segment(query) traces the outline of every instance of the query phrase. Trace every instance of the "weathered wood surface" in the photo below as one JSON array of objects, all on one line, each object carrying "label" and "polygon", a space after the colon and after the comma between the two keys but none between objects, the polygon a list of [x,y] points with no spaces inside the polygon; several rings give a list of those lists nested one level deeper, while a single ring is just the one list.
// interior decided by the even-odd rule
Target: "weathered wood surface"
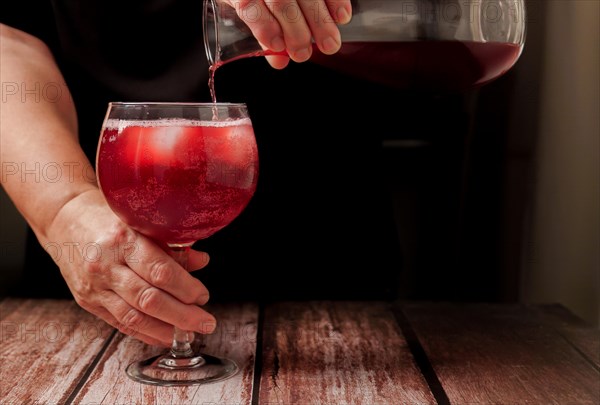
[{"label": "weathered wood surface", "polygon": [[269,404],[425,404],[436,403],[423,377],[416,367],[410,352],[393,315],[384,303],[336,302],[314,302],[309,303],[286,303],[269,305],[265,311],[263,338],[263,366],[260,387],[260,404]]},{"label": "weathered wood surface", "polygon": [[131,362],[147,358],[160,353],[165,350],[149,346],[118,333],[100,360],[97,366],[75,399],[74,404],[158,404],[162,405],[209,404],[251,404],[258,314],[258,306],[254,304],[223,304],[207,308],[218,319],[218,327],[214,334],[203,337],[204,346],[203,351],[211,355],[222,356],[232,359],[239,365],[240,371],[233,377],[224,381],[205,385],[185,387],[159,387],[141,384],[133,381],[126,375],[125,369]]},{"label": "weathered wood surface", "polygon": [[192,387],[154,387],[133,382],[124,373],[129,363],[162,351],[124,336],[81,309],[72,301],[3,299],[0,304],[0,404],[204,404],[409,404],[446,403],[459,404],[600,404],[600,331],[587,325],[560,306],[487,305],[479,304],[407,303],[390,310],[389,304],[378,302],[311,302],[268,304],[261,317],[256,304],[226,304],[213,306],[212,311],[219,321],[217,332],[203,339],[205,352],[234,358],[243,370],[234,377],[222,382]]},{"label": "weathered wood surface", "polygon": [[584,356],[600,371],[600,329],[593,329],[579,318],[575,316],[564,307],[559,305],[546,305],[544,306],[531,307],[532,312],[538,317],[541,322],[552,327],[571,344]]},{"label": "weathered wood surface", "polygon": [[112,334],[113,328],[83,310],[73,301],[4,299],[0,304],[0,404],[63,404],[92,363],[96,355]]},{"label": "weathered wood surface", "polygon": [[[577,350],[557,332],[555,323],[542,322],[538,312],[524,306],[457,304],[416,304],[412,303],[401,307],[424,350],[451,403],[458,404],[600,404],[600,372]],[[588,327],[579,329],[582,341],[591,342],[589,348],[593,351],[598,344],[594,330]]]}]

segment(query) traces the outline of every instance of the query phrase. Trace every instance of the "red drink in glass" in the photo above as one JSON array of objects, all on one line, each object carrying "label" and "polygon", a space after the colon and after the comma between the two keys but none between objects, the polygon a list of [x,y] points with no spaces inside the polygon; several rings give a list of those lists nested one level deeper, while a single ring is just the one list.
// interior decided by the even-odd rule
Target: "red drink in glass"
[{"label": "red drink in glass", "polygon": [[147,236],[172,244],[189,244],[208,237],[228,224],[240,214],[249,202],[256,188],[258,173],[258,155],[252,125],[249,119],[237,119],[229,121],[199,121],[180,119],[166,119],[149,121],[107,121],[102,131],[98,153],[98,178],[101,189],[113,211],[128,225]]},{"label": "red drink in glass", "polygon": [[424,41],[354,42],[343,42],[340,50],[334,55],[324,55],[314,47],[312,61],[349,75],[401,89],[452,90],[463,90],[486,84],[503,75],[517,62],[522,50],[522,45],[507,43],[463,41],[432,41]]}]

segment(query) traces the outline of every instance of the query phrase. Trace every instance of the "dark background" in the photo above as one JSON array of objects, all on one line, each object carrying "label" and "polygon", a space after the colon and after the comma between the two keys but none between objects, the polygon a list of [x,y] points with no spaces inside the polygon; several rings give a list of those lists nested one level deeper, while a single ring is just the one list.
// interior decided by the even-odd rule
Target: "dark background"
[{"label": "dark background", "polygon": [[[483,88],[450,95],[399,91],[339,75],[315,64],[292,65],[281,73],[272,70],[260,59],[244,60],[222,68],[217,75],[217,93],[222,101],[248,102],[261,154],[261,177],[256,197],[237,222],[198,246],[210,252],[214,260],[202,276],[216,298],[366,298],[408,298],[413,299],[511,301],[518,300],[522,226],[531,196],[526,187],[530,179],[536,129],[513,131],[514,105],[524,68],[528,77],[539,70],[539,44],[543,26],[541,17],[530,27],[526,51],[513,71]],[[86,134],[98,132],[108,100],[151,100],[154,95],[147,90],[154,79],[164,73],[163,63],[178,52],[178,47],[159,36],[147,38],[134,19],[98,20],[107,35],[108,55],[121,65],[121,74],[109,73],[105,82],[87,73],[92,60],[81,43],[66,43],[55,30],[52,18],[58,3],[37,2],[32,9],[24,3],[3,7],[2,20],[44,38],[56,53],[75,98],[87,153],[93,161],[96,139]],[[27,272],[20,292],[24,295],[67,295],[57,272],[38,272],[49,265],[39,263],[43,254],[27,253]],[[193,80],[194,92],[184,93],[177,86],[191,87],[180,80],[166,83],[167,93],[156,100],[208,100],[201,72]],[[130,28],[127,36],[113,35],[115,26]],[[192,24],[174,20],[184,36]],[[542,16],[538,3],[529,4],[531,15]],[[255,246],[269,249],[269,255],[258,256]],[[144,70],[146,83],[131,78]],[[537,92],[537,84],[529,83],[526,91]],[[105,2],[104,8],[117,7],[117,2]],[[121,15],[127,15],[127,5],[121,5]],[[151,50],[161,51],[148,59]],[[132,56],[126,49],[139,49]]]}]

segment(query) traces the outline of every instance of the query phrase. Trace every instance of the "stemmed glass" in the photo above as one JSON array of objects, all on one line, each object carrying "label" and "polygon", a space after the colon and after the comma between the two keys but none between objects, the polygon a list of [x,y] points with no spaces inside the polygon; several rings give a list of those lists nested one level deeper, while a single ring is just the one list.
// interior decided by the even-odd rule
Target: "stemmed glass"
[{"label": "stemmed glass", "polygon": [[[240,214],[249,202],[256,188],[258,173],[258,154],[252,125],[245,104],[216,103],[110,103],[103,125],[98,147],[96,166],[99,185],[111,209],[127,224],[142,234],[168,245],[172,255],[181,266],[186,268],[189,249],[194,242],[206,238],[226,226]],[[234,361],[195,352],[193,347],[194,333],[175,328],[172,347],[168,353],[130,364],[127,369],[128,376],[139,382],[163,386],[200,384],[225,379],[236,373],[238,368]]]}]

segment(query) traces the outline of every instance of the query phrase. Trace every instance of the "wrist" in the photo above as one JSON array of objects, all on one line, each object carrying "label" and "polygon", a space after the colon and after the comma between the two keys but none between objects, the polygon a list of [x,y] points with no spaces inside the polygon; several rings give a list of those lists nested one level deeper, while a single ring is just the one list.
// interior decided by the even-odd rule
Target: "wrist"
[{"label": "wrist", "polygon": [[63,240],[67,235],[75,235],[85,228],[86,217],[91,218],[105,208],[107,208],[105,201],[100,191],[97,187],[91,187],[83,190],[65,201],[56,212],[50,222],[42,230],[34,230],[41,243],[55,242],[59,240]]}]

